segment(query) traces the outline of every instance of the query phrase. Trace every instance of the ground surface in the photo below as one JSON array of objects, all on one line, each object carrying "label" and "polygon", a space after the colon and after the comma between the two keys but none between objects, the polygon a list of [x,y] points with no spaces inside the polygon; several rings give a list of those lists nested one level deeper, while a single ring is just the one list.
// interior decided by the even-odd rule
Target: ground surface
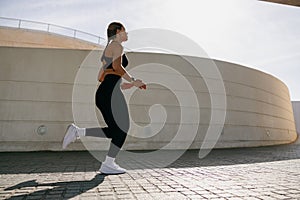
[{"label": "ground surface", "polygon": [[[147,199],[181,199],[290,199],[300,199],[300,144],[298,142],[293,144],[267,147],[213,150],[209,155],[202,159],[198,158],[198,151],[194,150],[188,151],[176,161],[164,167],[161,163],[164,159],[177,152],[169,151],[161,152],[158,159],[145,156],[144,160],[136,160],[134,156],[127,157],[121,153],[118,158],[118,164],[128,169],[128,173],[120,175],[102,175],[97,172],[101,163],[88,152],[40,152],[18,153],[0,153],[0,199]],[[97,152],[98,156],[104,158],[105,152]]]}]

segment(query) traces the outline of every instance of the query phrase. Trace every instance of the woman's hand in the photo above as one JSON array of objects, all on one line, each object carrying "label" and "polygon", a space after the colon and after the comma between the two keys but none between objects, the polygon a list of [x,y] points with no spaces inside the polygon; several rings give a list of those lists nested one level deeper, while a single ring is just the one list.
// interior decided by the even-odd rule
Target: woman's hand
[{"label": "woman's hand", "polygon": [[140,88],[141,89],[146,89],[146,84],[142,82],[143,81],[138,79],[134,81],[131,83],[135,86]]},{"label": "woman's hand", "polygon": [[129,89],[134,86],[133,83],[128,83],[124,82],[126,83],[122,83],[121,88],[123,90]]},{"label": "woman's hand", "polygon": [[124,90],[132,88],[133,86],[138,87],[141,89],[146,89],[146,84],[144,83],[140,80],[136,80],[130,83],[126,83],[126,82],[121,84],[121,89]]}]

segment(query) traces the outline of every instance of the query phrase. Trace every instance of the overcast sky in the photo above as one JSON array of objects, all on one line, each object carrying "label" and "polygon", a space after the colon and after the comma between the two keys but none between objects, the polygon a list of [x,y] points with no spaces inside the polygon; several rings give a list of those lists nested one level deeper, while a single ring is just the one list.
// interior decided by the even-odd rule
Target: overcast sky
[{"label": "overcast sky", "polygon": [[112,21],[121,21],[126,27],[127,31],[144,28],[162,28],[178,32],[190,38],[199,44],[207,53],[209,57],[240,64],[266,72],[280,79],[289,87],[292,100],[300,100],[300,81],[296,81],[300,76],[300,8],[291,6],[270,3],[254,0],[126,0],[112,0],[108,1],[100,0],[0,0],[0,16],[38,21],[69,27],[105,37],[107,25]]}]

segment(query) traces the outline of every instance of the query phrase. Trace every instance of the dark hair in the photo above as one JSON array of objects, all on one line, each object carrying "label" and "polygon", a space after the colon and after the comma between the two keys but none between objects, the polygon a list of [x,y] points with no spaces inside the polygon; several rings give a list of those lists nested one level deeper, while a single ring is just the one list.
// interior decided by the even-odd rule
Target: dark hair
[{"label": "dark hair", "polygon": [[110,42],[112,40],[116,37],[117,31],[117,30],[121,30],[123,28],[121,27],[125,27],[119,22],[113,22],[111,23],[110,23],[107,29],[107,44],[103,52],[101,59],[101,61],[103,61],[103,57],[104,57],[105,50]]}]

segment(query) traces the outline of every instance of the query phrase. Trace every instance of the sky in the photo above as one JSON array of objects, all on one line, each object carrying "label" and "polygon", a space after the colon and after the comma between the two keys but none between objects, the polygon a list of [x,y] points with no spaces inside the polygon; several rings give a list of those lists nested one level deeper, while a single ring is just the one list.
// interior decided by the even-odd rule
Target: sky
[{"label": "sky", "polygon": [[300,85],[297,80],[300,76],[300,7],[296,7],[254,0],[130,0],[62,0],[0,0],[0,16],[14,18],[44,22],[72,28],[105,37],[107,25],[112,21],[121,21],[126,27],[127,31],[146,28],[155,28],[166,29],[180,33],[193,40],[203,48],[210,58],[236,63],[268,73],[278,78],[288,86],[292,101],[300,101]]}]

